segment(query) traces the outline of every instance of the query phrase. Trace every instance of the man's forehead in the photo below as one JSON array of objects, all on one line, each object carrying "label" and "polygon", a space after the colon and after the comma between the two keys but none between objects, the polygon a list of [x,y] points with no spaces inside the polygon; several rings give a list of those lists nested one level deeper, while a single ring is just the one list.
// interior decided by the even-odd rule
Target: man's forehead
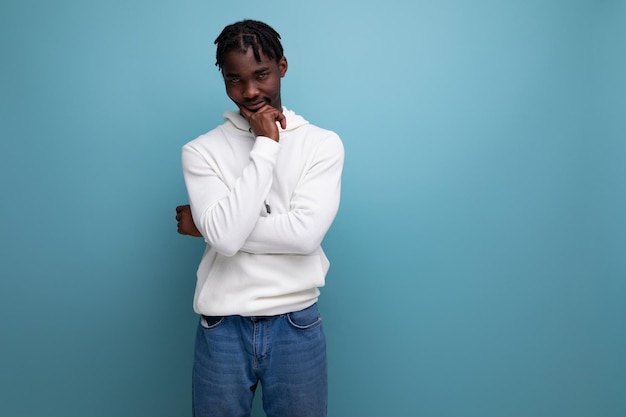
[{"label": "man's forehead", "polygon": [[228,52],[224,56],[224,68],[229,67],[236,68],[249,68],[262,66],[265,67],[269,66],[274,61],[260,51],[259,52],[260,61],[257,60],[253,53],[252,48],[248,48],[248,50],[244,51],[240,49],[234,49]]}]

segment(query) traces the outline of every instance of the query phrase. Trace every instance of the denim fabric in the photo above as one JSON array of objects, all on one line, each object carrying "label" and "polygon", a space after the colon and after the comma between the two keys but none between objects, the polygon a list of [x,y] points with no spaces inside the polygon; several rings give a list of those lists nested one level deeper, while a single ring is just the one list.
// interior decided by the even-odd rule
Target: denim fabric
[{"label": "denim fabric", "polygon": [[314,304],[304,310],[283,315],[267,317],[244,317],[240,316],[208,317],[201,320],[197,332],[193,373],[193,403],[194,417],[250,417],[254,394],[259,381],[263,389],[263,407],[267,417],[323,417],[327,415],[327,371],[326,344],[318,306]]}]

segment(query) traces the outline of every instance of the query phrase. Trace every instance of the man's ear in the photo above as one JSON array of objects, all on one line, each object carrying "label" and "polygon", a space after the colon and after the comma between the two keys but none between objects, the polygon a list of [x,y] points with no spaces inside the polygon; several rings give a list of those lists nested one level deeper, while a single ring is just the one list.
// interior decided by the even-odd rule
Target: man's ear
[{"label": "man's ear", "polygon": [[288,67],[288,63],[285,57],[284,56],[279,60],[278,64],[281,78],[284,77],[287,71]]}]

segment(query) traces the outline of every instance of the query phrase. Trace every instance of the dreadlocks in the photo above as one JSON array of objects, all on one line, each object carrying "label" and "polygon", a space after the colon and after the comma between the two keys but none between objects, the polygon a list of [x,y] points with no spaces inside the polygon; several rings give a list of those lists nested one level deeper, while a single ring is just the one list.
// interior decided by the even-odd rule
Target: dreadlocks
[{"label": "dreadlocks", "polygon": [[277,62],[283,57],[283,48],[280,41],[280,35],[272,27],[262,22],[248,19],[226,26],[214,42],[217,46],[216,57],[216,66],[222,69],[224,62],[224,57],[226,53],[232,50],[239,50],[245,53],[251,46],[257,63],[261,61],[260,51],[262,51],[268,58],[273,59]]}]

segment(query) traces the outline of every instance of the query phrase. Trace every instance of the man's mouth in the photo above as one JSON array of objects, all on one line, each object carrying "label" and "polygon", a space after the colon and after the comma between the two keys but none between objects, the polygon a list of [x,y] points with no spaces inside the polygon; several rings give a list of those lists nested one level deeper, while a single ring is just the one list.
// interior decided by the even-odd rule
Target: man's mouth
[{"label": "man's mouth", "polygon": [[267,102],[263,100],[260,101],[252,103],[249,103],[245,104],[245,107],[250,111],[255,112],[267,104]]}]

